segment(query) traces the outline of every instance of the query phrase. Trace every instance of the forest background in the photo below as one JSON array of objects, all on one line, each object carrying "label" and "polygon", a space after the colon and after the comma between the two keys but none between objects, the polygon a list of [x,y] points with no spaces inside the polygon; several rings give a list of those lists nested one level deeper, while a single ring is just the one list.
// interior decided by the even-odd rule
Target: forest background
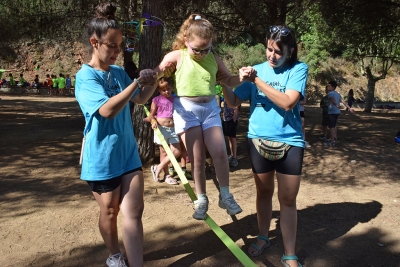
[{"label": "forest background", "polygon": [[[213,44],[215,53],[222,58],[232,73],[236,73],[241,66],[254,65],[265,61],[265,37],[271,25],[286,24],[294,29],[299,43],[299,58],[310,66],[307,93],[307,103],[317,103],[323,95],[326,83],[331,80],[336,80],[339,85],[338,91],[345,97],[350,88],[354,90],[356,98],[365,100],[365,112],[371,112],[374,101],[399,101],[400,95],[399,82],[400,60],[400,0],[329,0],[325,1],[309,0],[267,0],[263,1],[247,0],[194,1],[172,0],[121,0],[112,2],[118,6],[118,20],[123,23],[126,40],[135,51],[125,51],[117,64],[121,65],[132,60],[142,69],[155,67],[169,50],[181,23],[192,13],[199,13],[211,21],[216,30],[216,39]],[[88,38],[85,34],[86,25],[99,1],[89,0],[0,0],[0,12],[2,16],[0,23],[0,69],[19,69],[15,76],[22,72],[27,81],[32,81],[37,73],[42,80],[46,74],[70,74],[72,77],[89,58],[86,50]],[[144,115],[141,107],[135,107],[133,119],[137,139],[142,159],[146,161],[154,157],[154,147],[148,136],[152,134],[151,128],[141,122]],[[149,14],[143,22],[141,33],[137,34],[136,23]]]}]

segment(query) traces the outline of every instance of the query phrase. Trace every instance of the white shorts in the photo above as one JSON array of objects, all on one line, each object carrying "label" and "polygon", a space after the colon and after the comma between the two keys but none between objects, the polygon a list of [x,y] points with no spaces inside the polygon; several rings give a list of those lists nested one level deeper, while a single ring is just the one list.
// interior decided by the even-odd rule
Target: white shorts
[{"label": "white shorts", "polygon": [[203,131],[209,128],[214,127],[222,127],[220,114],[221,110],[217,103],[215,99],[207,103],[199,103],[191,101],[185,98],[179,97],[175,97],[174,102],[173,116],[175,128],[175,133],[180,134],[193,127],[201,126]]},{"label": "white shorts", "polygon": [[[158,128],[161,132],[162,133],[167,144],[171,144],[180,143],[180,142],[179,138],[175,132],[174,128],[158,125]],[[156,133],[154,131],[154,143],[160,145],[161,145],[161,142]]]}]

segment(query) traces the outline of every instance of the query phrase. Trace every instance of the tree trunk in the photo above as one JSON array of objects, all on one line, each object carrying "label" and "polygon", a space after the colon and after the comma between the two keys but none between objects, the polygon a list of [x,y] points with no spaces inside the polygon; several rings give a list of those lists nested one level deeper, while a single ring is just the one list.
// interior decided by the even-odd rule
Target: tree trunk
[{"label": "tree trunk", "polygon": [[[163,27],[160,25],[156,26],[144,26],[140,37],[139,54],[139,70],[151,68],[152,69],[160,63],[161,59],[161,51]],[[143,106],[135,105],[132,117],[134,131],[138,146],[139,152],[142,162],[147,162],[154,158],[154,154],[153,131],[149,123],[144,123],[143,120],[146,116]],[[156,17],[160,18],[161,16],[158,11],[159,11],[158,7],[162,1],[158,0],[143,0],[143,13],[148,13]],[[150,105],[152,99],[150,99],[146,105]]]},{"label": "tree trunk", "polygon": [[365,106],[364,111],[367,112],[371,113],[373,105],[374,100],[374,96],[376,81],[377,80],[372,77],[368,76],[367,94],[365,100]]}]

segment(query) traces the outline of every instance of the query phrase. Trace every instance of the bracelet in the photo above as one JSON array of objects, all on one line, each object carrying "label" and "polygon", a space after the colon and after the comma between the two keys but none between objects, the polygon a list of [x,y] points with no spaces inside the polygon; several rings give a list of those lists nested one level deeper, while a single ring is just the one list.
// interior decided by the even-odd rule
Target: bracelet
[{"label": "bracelet", "polygon": [[141,85],[138,79],[136,77],[134,80],[137,84],[139,89],[141,89],[142,86]]}]

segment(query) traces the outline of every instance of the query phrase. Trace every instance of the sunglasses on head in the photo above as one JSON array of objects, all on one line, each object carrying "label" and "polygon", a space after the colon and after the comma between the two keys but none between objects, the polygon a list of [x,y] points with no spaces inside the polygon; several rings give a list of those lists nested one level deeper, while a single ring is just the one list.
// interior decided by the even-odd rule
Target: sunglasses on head
[{"label": "sunglasses on head", "polygon": [[287,36],[291,33],[290,29],[280,26],[271,26],[270,29],[270,33],[274,34],[275,33],[280,32],[280,35],[285,36]]},{"label": "sunglasses on head", "polygon": [[212,46],[208,48],[204,49],[198,49],[192,48],[189,42],[188,43],[187,41],[188,45],[193,52],[194,54],[199,55],[206,55],[210,53],[212,49]]}]

